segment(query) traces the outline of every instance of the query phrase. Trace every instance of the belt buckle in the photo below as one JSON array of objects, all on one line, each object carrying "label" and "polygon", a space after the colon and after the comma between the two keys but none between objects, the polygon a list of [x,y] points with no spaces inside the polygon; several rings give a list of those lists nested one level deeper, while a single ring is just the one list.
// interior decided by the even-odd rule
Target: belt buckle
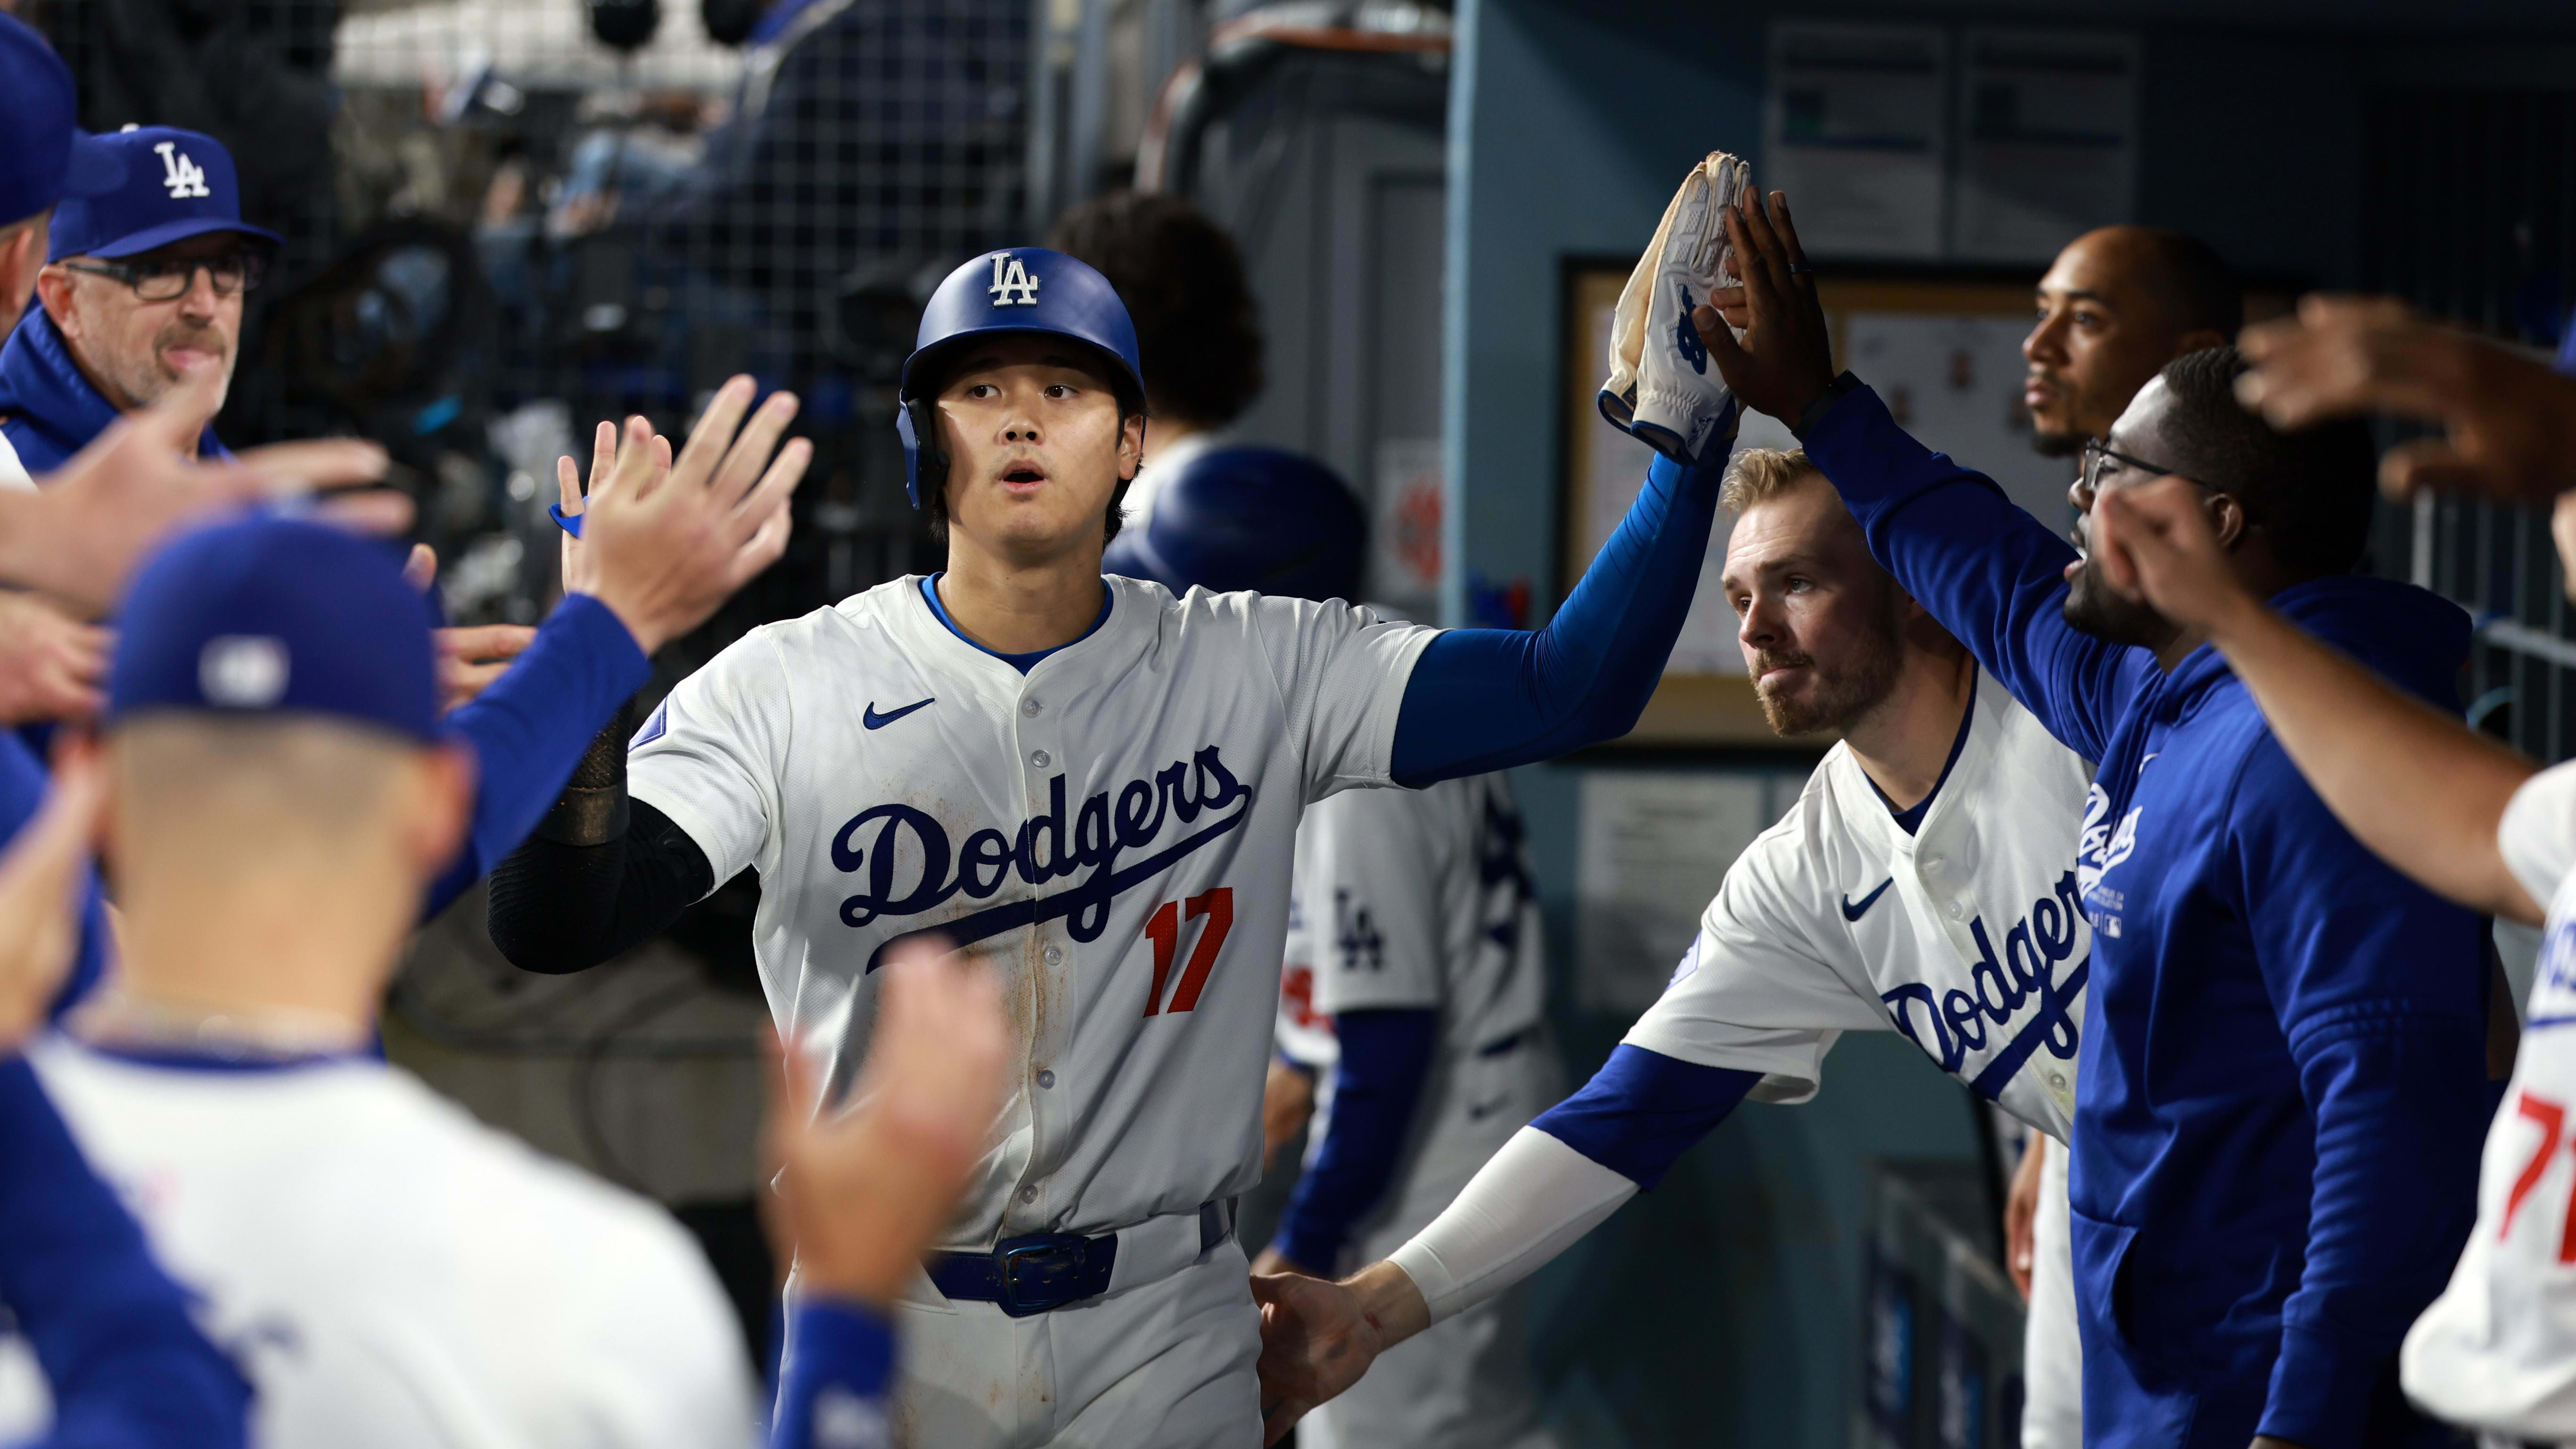
[{"label": "belt buckle", "polygon": [[1087,1296],[1083,1281],[1088,1258],[1089,1240],[1080,1234],[1049,1234],[1014,1238],[997,1245],[997,1300],[1005,1315],[1016,1318],[1047,1311]]}]

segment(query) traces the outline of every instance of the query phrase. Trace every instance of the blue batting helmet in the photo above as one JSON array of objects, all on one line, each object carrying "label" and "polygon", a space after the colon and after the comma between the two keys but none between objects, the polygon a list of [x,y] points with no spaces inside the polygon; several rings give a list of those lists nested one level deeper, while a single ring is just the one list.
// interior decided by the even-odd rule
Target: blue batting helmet
[{"label": "blue batting helmet", "polygon": [[932,399],[944,380],[938,377],[937,358],[972,337],[1013,333],[1049,334],[1072,339],[1103,355],[1123,410],[1140,414],[1146,409],[1138,345],[1132,319],[1109,281],[1088,264],[1055,250],[1027,247],[996,250],[961,265],[938,286],[925,306],[914,351],[905,362],[900,383],[897,427],[905,451],[908,498],[917,509],[925,492],[943,486],[948,461],[938,447]]},{"label": "blue batting helmet", "polygon": [[1103,560],[1103,572],[1159,582],[1177,593],[1197,585],[1215,592],[1250,591],[1289,598],[1358,600],[1366,557],[1367,523],[1357,499],[1332,470],[1301,454],[1262,445],[1212,449],[1151,480],[1146,516],[1134,519],[1111,541]]}]

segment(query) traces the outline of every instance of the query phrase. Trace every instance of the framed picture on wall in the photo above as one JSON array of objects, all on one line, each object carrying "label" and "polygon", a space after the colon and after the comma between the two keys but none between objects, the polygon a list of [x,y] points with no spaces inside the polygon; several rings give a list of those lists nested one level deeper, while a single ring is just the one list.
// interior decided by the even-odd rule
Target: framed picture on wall
[{"label": "framed picture on wall", "polygon": [[[1925,443],[1985,472],[2018,504],[2055,529],[2073,522],[2066,491],[2078,466],[2072,458],[2042,456],[2033,449],[2021,392],[2026,366],[2019,349],[2031,326],[2039,269],[1830,269],[1818,281],[1838,364],[1860,373],[1886,400],[1897,421]],[[1617,299],[1634,264],[1633,258],[1581,258],[1565,265],[1562,329],[1563,486],[1561,502],[1560,599],[1606,542],[1641,487],[1652,452],[1601,418],[1597,401]],[[1762,716],[1735,639],[1735,618],[1719,586],[1730,519],[1721,510],[1698,590],[1663,680],[1636,729],[1620,743],[1632,746],[1781,746]],[[2249,321],[2286,312],[2299,288],[2262,283],[2246,288]],[[1737,447],[1795,448],[1785,423],[1749,413]]]}]

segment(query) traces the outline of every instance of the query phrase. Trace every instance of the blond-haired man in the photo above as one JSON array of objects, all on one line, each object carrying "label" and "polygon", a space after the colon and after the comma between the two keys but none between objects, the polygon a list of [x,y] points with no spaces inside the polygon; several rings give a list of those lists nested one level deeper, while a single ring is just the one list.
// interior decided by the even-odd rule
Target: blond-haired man
[{"label": "blond-haired man", "polygon": [[1665,993],[1586,1087],[1513,1137],[1440,1218],[1394,1254],[1339,1283],[1290,1277],[1265,1280],[1264,1402],[1271,1437],[1358,1379],[1380,1351],[1515,1284],[1662,1177],[1676,1158],[1744,1099],[1798,1103],[1816,1093],[1823,1057],[1844,1030],[1900,1030],[1946,1071],[2033,1128],[2063,1141],[2070,1117],[2090,939],[2075,899],[2074,849],[2091,769],[2029,716],[1872,561],[1857,524],[1803,454],[1750,449],[1737,459],[1722,498],[1736,519],[1721,582],[1740,620],[1739,642],[1770,725],[1783,736],[1841,733],[1790,812],[1735,861]]}]

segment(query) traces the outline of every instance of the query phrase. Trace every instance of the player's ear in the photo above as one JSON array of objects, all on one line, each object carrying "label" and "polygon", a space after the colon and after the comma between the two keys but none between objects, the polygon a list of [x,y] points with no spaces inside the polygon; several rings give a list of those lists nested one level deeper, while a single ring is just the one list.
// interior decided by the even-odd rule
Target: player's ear
[{"label": "player's ear", "polygon": [[1132,482],[1141,468],[1144,439],[1148,421],[1143,413],[1123,416],[1118,452],[1119,458],[1118,481],[1123,484]]}]

